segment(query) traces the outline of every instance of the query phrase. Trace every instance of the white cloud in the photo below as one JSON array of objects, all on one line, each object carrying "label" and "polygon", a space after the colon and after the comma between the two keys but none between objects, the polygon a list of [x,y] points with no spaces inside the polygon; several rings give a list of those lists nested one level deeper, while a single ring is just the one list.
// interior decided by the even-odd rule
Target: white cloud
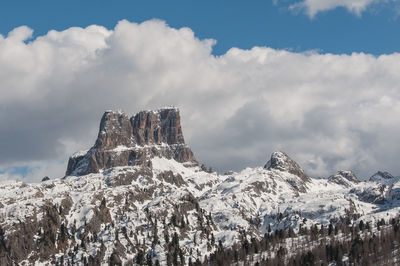
[{"label": "white cloud", "polygon": [[367,8],[373,4],[384,3],[389,1],[386,0],[303,0],[302,2],[298,2],[289,6],[289,9],[294,10],[301,10],[305,11],[307,15],[313,18],[317,13],[332,10],[341,7],[346,9],[350,12],[356,14],[354,15],[360,16]]},{"label": "white cloud", "polygon": [[41,182],[42,179],[47,176],[53,178],[62,177],[65,170],[65,161],[50,160],[43,161],[30,161],[23,165],[18,165],[8,164],[6,168],[0,170],[0,183],[5,182],[17,180],[20,181],[36,182]]},{"label": "white cloud", "polygon": [[211,53],[214,40],[199,40],[189,28],[175,29],[158,20],[152,20],[139,24],[122,21],[111,31],[99,26],[84,28],[71,28],[62,32],[52,31],[28,42],[31,30],[26,27],[14,29],[14,33],[0,39],[0,169],[17,165],[28,165],[31,170],[25,179],[37,181],[47,174],[52,177],[64,175],[67,157],[77,150],[90,147],[96,138],[100,117],[105,109],[122,109],[131,115],[142,109],[158,108],[167,105],[177,105],[181,109],[184,134],[198,159],[222,171],[264,164],[273,150],[281,149],[293,156],[310,174],[326,176],[339,169],[353,169],[364,178],[380,168],[400,175],[400,168],[397,162],[400,149],[400,54],[376,56],[360,53],[346,55],[320,54],[315,52],[297,53],[265,47],[255,47],[250,50],[232,48],[225,55],[215,57]]}]

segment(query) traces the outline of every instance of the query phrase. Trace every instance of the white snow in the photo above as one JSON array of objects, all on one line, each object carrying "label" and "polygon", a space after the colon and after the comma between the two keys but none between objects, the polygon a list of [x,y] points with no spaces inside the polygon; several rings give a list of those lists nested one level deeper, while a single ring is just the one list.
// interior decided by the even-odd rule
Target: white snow
[{"label": "white snow", "polygon": [[[333,183],[325,179],[312,179],[306,185],[306,193],[299,192],[293,187],[293,182],[300,182],[298,177],[287,172],[261,168],[247,168],[238,173],[231,172],[227,175],[203,172],[198,166],[188,167],[172,159],[157,157],[152,159],[152,176],[138,175],[130,184],[110,187],[109,182],[121,175],[134,174],[141,170],[139,166],[116,167],[101,173],[77,177],[71,176],[64,179],[57,179],[38,184],[25,184],[21,182],[0,183],[0,225],[4,228],[13,228],[13,224],[26,221],[38,213],[39,220],[44,217],[41,208],[50,202],[60,207],[61,201],[69,196],[72,200],[72,207],[66,218],[68,226],[75,225],[83,231],[84,224],[93,218],[94,208],[98,208],[103,196],[115,223],[115,228],[111,228],[109,224],[103,224],[101,233],[97,236],[105,242],[107,255],[112,253],[115,242],[115,230],[125,228],[129,232],[134,232],[135,237],[127,237],[119,233],[120,243],[125,246],[131,242],[135,244],[145,241],[147,246],[152,246],[147,237],[152,231],[152,226],[149,222],[148,213],[162,217],[169,223],[177,205],[187,202],[184,197],[194,196],[199,201],[199,207],[205,211],[204,215],[211,214],[213,222],[213,233],[217,243],[220,239],[225,247],[233,245],[239,238],[238,229],[249,229],[258,237],[262,236],[269,228],[274,229],[287,228],[290,224],[296,232],[300,226],[310,226],[314,224],[326,224],[345,216],[349,209],[360,215],[359,220],[376,221],[382,218],[387,219],[398,214],[400,210],[400,181],[389,185],[384,185],[373,182],[361,182],[348,187]],[[201,233],[198,228],[199,218],[196,209],[191,209],[184,215],[189,227],[180,243],[186,249],[200,250],[203,257],[215,249],[208,250],[206,239],[200,237]],[[163,223],[158,219],[157,228],[161,244],[155,246],[156,257],[165,262],[162,245],[165,245]],[[173,184],[157,178],[158,175],[169,170],[176,176],[180,175],[186,183],[182,185]],[[375,196],[382,194],[386,201],[381,204],[364,202],[359,196],[365,194]],[[88,244],[86,252],[91,255],[97,246]],[[173,232],[180,232],[176,228],[168,226],[169,236],[172,240]],[[123,151],[130,148],[119,145],[114,151]],[[134,258],[134,254],[127,254],[123,261]],[[12,230],[7,230],[6,235],[11,234]]]}]

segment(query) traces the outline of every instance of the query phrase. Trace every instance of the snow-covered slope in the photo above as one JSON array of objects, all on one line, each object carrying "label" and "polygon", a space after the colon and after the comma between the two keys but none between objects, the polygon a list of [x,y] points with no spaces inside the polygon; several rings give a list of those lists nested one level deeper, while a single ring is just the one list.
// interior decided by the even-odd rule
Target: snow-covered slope
[{"label": "snow-covered slope", "polygon": [[395,183],[400,181],[400,177],[395,177],[391,174],[385,171],[379,171],[377,172],[369,178],[369,181],[378,183],[386,185],[391,185]]},{"label": "snow-covered slope", "polygon": [[[99,135],[103,144],[98,141],[92,149],[71,157],[68,172],[73,174],[61,179],[55,179],[36,184],[26,184],[22,182],[8,182],[0,185],[0,265],[16,263],[27,265],[35,263],[69,263],[97,265],[106,264],[130,263],[142,257],[155,263],[166,264],[178,256],[180,262],[201,261],[208,255],[222,247],[227,248],[243,240],[241,236],[245,231],[249,238],[260,238],[267,232],[292,227],[296,232],[301,227],[309,227],[316,224],[333,224],[345,218],[351,221],[374,221],[398,215],[400,208],[400,181],[396,179],[389,183],[377,178],[367,182],[359,181],[350,171],[341,171],[327,179],[315,179],[308,177],[296,162],[283,152],[274,152],[264,167],[247,168],[238,173],[221,174],[205,172],[195,161],[192,154],[176,157],[176,153],[186,153],[188,148],[184,143],[181,130],[163,128],[171,137],[170,145],[157,139],[167,139],[156,126],[150,126],[154,133],[146,133],[150,128],[146,127],[135,136],[135,125],[131,129],[125,118],[122,123],[125,133],[119,134],[121,127],[107,132],[107,139],[100,134],[104,128],[104,120]],[[154,132],[161,132],[155,142],[147,137],[140,139],[147,134],[155,136]],[[108,117],[116,117],[126,117],[123,113],[112,114],[108,113]],[[108,137],[115,136],[123,141],[123,145]],[[181,125],[176,119],[180,115],[173,114],[174,125]],[[140,159],[140,163],[131,163],[130,158]],[[132,119],[131,123],[139,123],[139,119]],[[180,149],[175,145],[182,145],[184,152]],[[165,111],[157,111],[156,115]]]}]

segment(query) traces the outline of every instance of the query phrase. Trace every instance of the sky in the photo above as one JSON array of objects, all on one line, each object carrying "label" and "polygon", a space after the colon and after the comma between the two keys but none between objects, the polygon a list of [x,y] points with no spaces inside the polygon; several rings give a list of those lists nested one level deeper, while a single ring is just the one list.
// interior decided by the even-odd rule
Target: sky
[{"label": "sky", "polygon": [[352,170],[361,178],[366,178],[378,170],[385,170],[400,176],[398,161],[400,150],[400,67],[399,2],[395,0],[355,0],[185,1],[91,1],[1,1],[0,9],[0,180],[17,179],[35,183],[47,175],[53,178],[64,176],[68,157],[76,151],[89,148],[94,143],[102,113],[108,109],[121,109],[130,115],[144,109],[155,109],[168,105],[180,107],[184,135],[199,161],[221,172],[264,165],[273,151],[284,150],[312,176],[325,178],[339,170]]}]

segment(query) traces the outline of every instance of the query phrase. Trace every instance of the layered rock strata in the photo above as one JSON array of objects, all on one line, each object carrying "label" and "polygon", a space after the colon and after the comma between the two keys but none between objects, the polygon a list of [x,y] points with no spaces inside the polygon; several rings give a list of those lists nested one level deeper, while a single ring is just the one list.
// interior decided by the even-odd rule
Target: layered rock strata
[{"label": "layered rock strata", "polygon": [[70,157],[67,168],[66,175],[84,175],[119,166],[126,166],[145,165],[150,166],[152,157],[159,156],[175,160],[182,163],[197,164],[192,151],[185,143],[181,127],[179,109],[173,108],[165,108],[155,111],[142,111],[138,113],[130,118],[122,111],[106,111],[101,120],[98,136],[94,146],[88,151],[77,153]]}]

